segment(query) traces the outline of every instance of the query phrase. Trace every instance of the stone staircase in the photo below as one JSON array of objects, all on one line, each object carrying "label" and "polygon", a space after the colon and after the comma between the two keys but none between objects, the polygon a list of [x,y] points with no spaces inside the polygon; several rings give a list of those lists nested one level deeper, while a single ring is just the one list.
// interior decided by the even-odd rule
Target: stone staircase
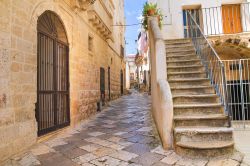
[{"label": "stone staircase", "polygon": [[167,68],[168,80],[172,91],[174,107],[174,143],[176,152],[182,155],[196,157],[212,157],[232,154],[234,150],[233,129],[228,127],[228,118],[224,113],[224,108],[220,102],[220,100],[206,75],[205,69],[199,58],[195,53],[194,47],[189,39],[181,39],[177,40],[165,40],[167,56]]}]

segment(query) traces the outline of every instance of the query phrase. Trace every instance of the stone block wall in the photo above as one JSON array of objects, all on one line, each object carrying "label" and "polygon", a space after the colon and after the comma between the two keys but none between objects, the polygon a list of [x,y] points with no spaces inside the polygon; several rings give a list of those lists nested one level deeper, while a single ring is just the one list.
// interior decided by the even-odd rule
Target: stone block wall
[{"label": "stone block wall", "polygon": [[[111,95],[113,100],[120,96],[120,71],[125,69],[125,63],[120,54],[120,45],[124,45],[124,29],[117,28],[114,32],[121,32],[122,35],[113,34],[114,39],[111,44],[98,33],[96,28],[89,23],[87,16],[87,11],[80,11],[71,6],[68,0],[1,0],[0,3],[0,163],[12,155],[26,149],[37,141],[37,124],[35,116],[35,104],[37,101],[37,20],[39,16],[47,10],[55,12],[60,18],[64,24],[68,39],[69,45],[69,53],[70,95],[70,111],[71,125],[74,125],[96,113],[97,107],[97,103],[100,99],[100,67],[105,68],[106,94],[106,99],[108,99],[108,66],[111,70]],[[88,46],[88,35],[92,35],[94,40],[94,51],[89,53]],[[115,22],[119,19],[125,19],[123,18],[111,18]],[[114,7],[118,8],[119,3],[114,3]],[[114,12],[119,12],[115,9]]]}]

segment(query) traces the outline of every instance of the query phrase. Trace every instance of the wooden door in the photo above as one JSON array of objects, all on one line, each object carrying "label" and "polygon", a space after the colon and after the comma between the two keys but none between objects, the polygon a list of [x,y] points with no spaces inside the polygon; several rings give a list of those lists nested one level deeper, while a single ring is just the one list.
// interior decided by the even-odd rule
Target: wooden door
[{"label": "wooden door", "polygon": [[235,4],[237,5],[224,5],[222,6],[222,10],[223,26],[224,34],[229,34],[238,33],[242,32],[241,15],[241,8],[239,4]]},{"label": "wooden door", "polygon": [[108,67],[108,90],[109,100],[111,100],[111,76],[110,67]]},{"label": "wooden door", "polygon": [[101,67],[100,70],[100,91],[101,95],[100,98],[101,96],[102,105],[105,105],[105,69]]}]

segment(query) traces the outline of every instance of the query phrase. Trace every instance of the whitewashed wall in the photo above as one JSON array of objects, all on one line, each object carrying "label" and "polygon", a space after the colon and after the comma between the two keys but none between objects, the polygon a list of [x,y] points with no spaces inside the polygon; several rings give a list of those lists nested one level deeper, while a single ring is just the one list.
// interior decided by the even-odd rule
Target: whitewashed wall
[{"label": "whitewashed wall", "polygon": [[[165,17],[164,20],[164,24],[168,24],[163,26],[162,30],[164,39],[169,39],[184,38],[183,16],[182,13],[183,6],[201,6],[201,8],[207,8],[220,6],[223,4],[234,4],[239,3],[250,2],[250,0],[147,0],[150,2],[157,3],[158,5],[161,9]],[[204,28],[204,33],[206,34],[210,34],[216,31],[216,32],[220,31],[221,32],[223,31],[222,22],[215,21],[209,19],[209,14],[207,13],[208,17],[205,17],[205,12],[203,12],[204,23],[205,21],[210,22],[212,26],[207,27],[205,23]],[[245,27],[245,23],[242,21],[244,23],[243,30],[244,31],[246,31],[246,27],[249,31],[250,29],[250,23],[248,22]],[[245,17],[243,15],[242,19],[250,20],[249,14]],[[220,20],[221,20],[221,14],[220,14],[214,18]]]}]

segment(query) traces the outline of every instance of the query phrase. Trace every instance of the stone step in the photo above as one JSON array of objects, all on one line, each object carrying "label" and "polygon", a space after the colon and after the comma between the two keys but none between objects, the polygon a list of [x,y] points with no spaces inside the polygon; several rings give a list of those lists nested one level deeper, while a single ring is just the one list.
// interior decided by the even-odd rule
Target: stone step
[{"label": "stone step", "polygon": [[168,54],[175,54],[173,55],[185,54],[183,55],[190,53],[194,53],[195,51],[193,47],[190,49],[191,48],[187,49],[167,49],[166,52]]},{"label": "stone step", "polygon": [[223,127],[176,127],[174,130],[175,138],[175,142],[182,141],[193,141],[197,142],[200,141],[204,141],[204,142],[213,140],[222,141],[231,141],[233,138],[233,128]]},{"label": "stone step", "polygon": [[166,49],[183,49],[184,50],[186,48],[194,48],[193,44],[191,43],[186,43],[188,44],[177,45],[173,44],[175,45],[167,44],[166,43],[166,47],[165,45]]},{"label": "stone step", "polygon": [[216,103],[218,104],[179,104],[174,105],[174,115],[179,115],[186,116],[191,115],[200,116],[204,115],[219,114],[223,114],[224,112],[224,108],[221,103]]},{"label": "stone step", "polygon": [[180,55],[184,55],[189,54],[187,55],[191,54],[195,54],[195,50],[187,50],[183,51],[171,51],[173,52],[168,51],[168,53],[166,50],[166,54],[169,56],[175,55],[173,56],[178,55],[176,56]]},{"label": "stone step", "polygon": [[173,97],[173,101],[174,105],[179,104],[200,104],[219,103],[220,101],[219,97],[215,94],[202,94],[200,95],[174,95]]},{"label": "stone step", "polygon": [[226,156],[233,154],[234,150],[234,141],[232,140],[230,141],[206,141],[208,142],[203,141],[199,142],[191,141],[182,141],[176,142],[176,146],[175,148],[176,152],[183,155],[188,157],[199,158],[208,158],[221,156],[228,155]]},{"label": "stone step", "polygon": [[205,69],[203,65],[190,65],[186,66],[167,66],[167,72],[187,72],[198,71],[203,72],[201,71],[205,72]]},{"label": "stone step", "polygon": [[[187,94],[191,95],[196,94],[214,94],[215,92],[214,87],[210,86],[185,86],[183,87],[175,87],[171,88],[172,94],[174,95],[183,94]],[[170,76],[167,77],[170,79]]]},{"label": "stone step", "polygon": [[212,114],[208,115],[204,114],[205,115],[199,115],[201,116],[195,115],[185,115],[187,116],[180,115],[174,116],[174,121],[175,127],[194,126],[199,126],[216,127],[227,127],[228,125],[228,117],[223,114]]},{"label": "stone step", "polygon": [[189,60],[168,60],[167,62],[167,66],[171,67],[172,66],[182,66],[197,65],[202,65],[201,60],[199,59],[191,59]]},{"label": "stone step", "polygon": [[181,51],[190,50],[194,50],[194,46],[191,44],[186,44],[185,46],[175,45],[167,45],[166,48],[166,52],[171,50],[176,51],[177,50]]},{"label": "stone step", "polygon": [[195,59],[199,59],[199,57],[197,55],[193,54],[188,54],[184,55],[168,55],[166,56],[167,60],[167,62],[170,60],[186,60]]},{"label": "stone step", "polygon": [[207,76],[205,72],[199,72],[201,71],[196,72],[197,71],[193,72],[168,72],[168,79],[172,80],[170,79],[183,78],[194,78],[192,77],[201,78],[207,78]]},{"label": "stone step", "polygon": [[187,44],[191,44],[191,40],[189,39],[173,39],[171,40],[165,40],[165,44],[168,45],[178,45]]},{"label": "stone step", "polygon": [[210,85],[210,80],[207,78],[184,78],[180,79],[170,79],[169,81],[170,87],[174,88],[177,87],[190,86],[188,85],[199,86],[210,86],[211,84]]}]

